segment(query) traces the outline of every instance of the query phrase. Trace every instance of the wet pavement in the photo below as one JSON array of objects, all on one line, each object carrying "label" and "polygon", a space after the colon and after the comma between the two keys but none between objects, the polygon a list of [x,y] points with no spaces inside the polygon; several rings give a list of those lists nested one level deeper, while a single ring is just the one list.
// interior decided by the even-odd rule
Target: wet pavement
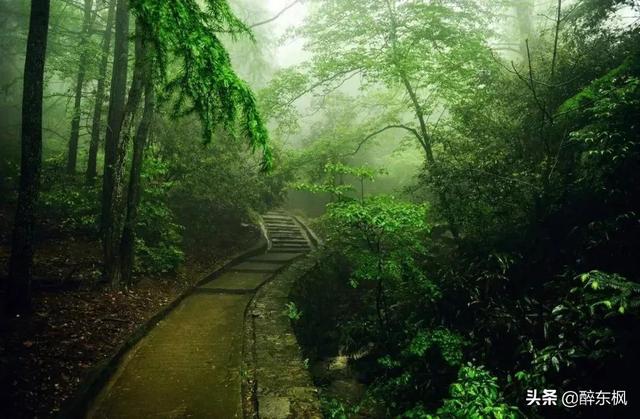
[{"label": "wet pavement", "polygon": [[289,216],[281,212],[272,212],[263,216],[272,245],[267,253],[250,258],[227,269],[222,275],[199,287],[187,297],[129,351],[115,373],[94,401],[87,415],[90,418],[232,418],[243,416],[241,391],[243,331],[245,310],[256,290],[277,272],[299,256],[309,251],[311,246],[301,227]]}]

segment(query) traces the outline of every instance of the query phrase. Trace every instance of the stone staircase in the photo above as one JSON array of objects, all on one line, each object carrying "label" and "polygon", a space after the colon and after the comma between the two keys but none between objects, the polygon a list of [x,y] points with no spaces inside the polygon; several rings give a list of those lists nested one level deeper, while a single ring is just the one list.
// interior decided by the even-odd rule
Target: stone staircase
[{"label": "stone staircase", "polygon": [[268,253],[276,254],[287,253],[294,253],[299,254],[308,252],[312,249],[312,245],[303,228],[294,218],[282,211],[278,210],[274,210],[269,212],[263,216],[270,243],[270,247]]}]

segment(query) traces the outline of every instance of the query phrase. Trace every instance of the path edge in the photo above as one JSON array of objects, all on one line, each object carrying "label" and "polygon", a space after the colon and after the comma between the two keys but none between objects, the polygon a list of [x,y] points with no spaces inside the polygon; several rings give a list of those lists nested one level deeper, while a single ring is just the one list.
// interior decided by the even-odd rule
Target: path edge
[{"label": "path edge", "polygon": [[242,371],[241,382],[241,392],[243,419],[259,419],[257,393],[257,380],[254,373],[257,365],[256,349],[255,320],[251,313],[257,301],[257,297],[262,288],[271,282],[280,274],[296,263],[310,256],[307,254],[301,254],[290,261],[272,274],[255,289],[244,309],[242,353],[242,358],[241,367]]},{"label": "path edge", "polygon": [[323,241],[316,234],[308,225],[308,222],[301,217],[296,215],[292,215],[292,217],[303,229],[305,233],[312,243],[316,249],[323,245]]},{"label": "path edge", "polygon": [[[243,415],[245,419],[261,419],[260,408],[258,400],[258,380],[256,372],[258,367],[257,350],[256,319],[252,314],[258,302],[265,296],[260,293],[280,275],[292,269],[299,269],[291,285],[296,282],[314,268],[318,263],[312,252],[300,256],[296,258],[273,275],[258,288],[245,308],[245,315],[242,351],[242,363],[243,375],[241,384]],[[316,246],[323,244],[310,229],[309,237]],[[307,416],[311,419],[321,416],[320,402],[317,398],[317,415]],[[295,216],[289,214],[306,229],[309,228]],[[289,324],[287,328],[294,336],[293,325]],[[300,269],[300,265],[307,263],[307,267]],[[294,413],[292,417],[298,417]]]},{"label": "path edge", "polygon": [[205,275],[176,298],[143,323],[130,335],[124,341],[111,356],[95,365],[80,383],[77,389],[69,399],[63,403],[61,409],[55,417],[59,419],[66,419],[85,418],[91,403],[116,371],[120,363],[131,349],[143,338],[162,320],[185,299],[194,293],[198,287],[217,278],[233,266],[246,259],[264,252],[268,249],[269,242],[263,222],[261,218],[258,223],[260,228],[260,236],[257,242],[249,249],[235,254],[224,265]]}]

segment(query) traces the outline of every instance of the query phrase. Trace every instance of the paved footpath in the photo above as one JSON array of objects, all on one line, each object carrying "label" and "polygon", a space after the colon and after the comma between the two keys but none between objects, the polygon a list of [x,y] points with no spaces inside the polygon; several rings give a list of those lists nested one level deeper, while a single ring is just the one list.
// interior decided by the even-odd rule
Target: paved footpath
[{"label": "paved footpath", "polygon": [[227,269],[222,275],[203,285],[185,299],[129,351],[114,374],[90,407],[87,418],[238,418],[243,416],[241,389],[242,371],[242,352],[245,309],[258,288],[292,261],[311,249],[311,243],[299,224],[283,212],[275,210],[263,216],[272,247],[264,254],[252,257]]}]

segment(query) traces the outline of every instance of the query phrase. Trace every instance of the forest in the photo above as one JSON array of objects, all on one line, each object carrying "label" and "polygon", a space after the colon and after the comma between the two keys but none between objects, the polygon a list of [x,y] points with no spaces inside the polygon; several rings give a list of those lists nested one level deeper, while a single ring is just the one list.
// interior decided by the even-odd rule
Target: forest
[{"label": "forest", "polygon": [[640,0],[0,0],[0,391],[0,417],[327,418],[636,418],[640,413],[640,95]]}]

